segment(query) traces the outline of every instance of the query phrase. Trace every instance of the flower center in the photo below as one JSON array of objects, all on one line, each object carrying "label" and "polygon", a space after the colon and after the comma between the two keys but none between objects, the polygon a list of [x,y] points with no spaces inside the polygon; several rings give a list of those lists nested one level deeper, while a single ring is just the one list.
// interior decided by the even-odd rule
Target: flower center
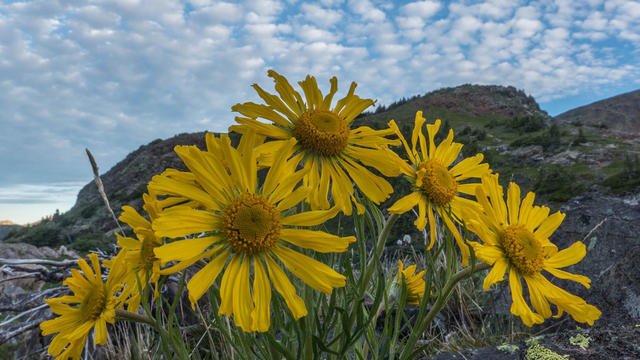
[{"label": "flower center", "polygon": [[223,218],[223,225],[227,240],[230,242],[233,251],[251,254],[262,252],[267,250],[273,247],[279,238],[281,228],[280,213],[264,196],[253,194],[244,194],[231,202],[224,211]]},{"label": "flower center", "polygon": [[457,189],[458,185],[456,180],[444,166],[433,160],[425,160],[419,167],[416,184],[431,201],[437,205],[445,205],[450,203],[457,193]]},{"label": "flower center", "polygon": [[153,251],[156,246],[152,239],[148,239],[147,239],[146,235],[142,242],[142,246],[140,251],[140,258],[141,262],[146,270],[150,270],[153,268],[153,264],[157,259]]},{"label": "flower center", "polygon": [[531,275],[541,271],[544,263],[544,256],[542,248],[539,242],[532,233],[523,226],[519,224],[509,225],[501,234],[502,245],[508,257],[513,265],[518,269],[520,273],[527,275]]},{"label": "flower center", "polygon": [[80,306],[80,311],[82,316],[84,320],[88,321],[92,321],[97,319],[103,311],[105,307],[106,303],[106,293],[104,285],[100,283],[94,286],[85,297],[82,302]]},{"label": "flower center", "polygon": [[335,113],[323,110],[311,110],[304,113],[297,122],[294,131],[294,136],[302,146],[318,154],[325,156],[332,156],[341,153],[347,146],[350,133],[348,125],[344,120],[339,118]]}]

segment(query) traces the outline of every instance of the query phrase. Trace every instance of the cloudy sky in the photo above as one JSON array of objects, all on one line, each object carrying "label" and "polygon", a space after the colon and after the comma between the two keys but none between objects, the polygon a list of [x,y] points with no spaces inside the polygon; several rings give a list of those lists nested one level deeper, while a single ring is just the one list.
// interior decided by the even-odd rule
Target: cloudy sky
[{"label": "cloudy sky", "polygon": [[343,92],[351,80],[359,83],[358,94],[387,104],[399,98],[466,83],[513,85],[533,95],[551,115],[604,98],[640,88],[640,2],[619,0],[463,1],[431,1],[323,0],[316,2],[289,0],[249,0],[237,3],[203,0],[3,1],[0,7],[0,218],[22,223],[34,221],[59,209],[64,212],[72,206],[78,189],[93,178],[83,148],[90,148],[103,172],[143,144],[186,131],[225,131],[234,119],[229,107],[238,102],[258,100],[250,86],[254,82],[272,91],[266,71],[272,67],[294,82],[312,73],[325,90],[330,76],[337,75]]}]

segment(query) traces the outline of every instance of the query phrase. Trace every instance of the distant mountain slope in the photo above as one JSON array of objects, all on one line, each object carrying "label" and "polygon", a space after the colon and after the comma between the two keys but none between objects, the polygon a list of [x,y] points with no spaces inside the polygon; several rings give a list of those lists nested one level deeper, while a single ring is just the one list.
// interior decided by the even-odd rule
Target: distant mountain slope
[{"label": "distant mountain slope", "polygon": [[536,116],[544,119],[548,122],[551,118],[546,112],[541,109],[533,97],[512,86],[482,85],[474,85],[466,84],[457,87],[440,89],[421,96],[415,96],[409,99],[403,99],[386,107],[380,107],[373,113],[365,113],[357,119],[354,125],[371,125],[372,122],[384,127],[391,118],[395,119],[397,123],[406,122],[411,125],[416,112],[420,110],[428,121],[440,118],[444,121],[448,119],[457,122],[456,120],[469,120],[473,122],[477,117],[504,118],[531,116]]},{"label": "distant mountain slope", "polygon": [[580,123],[591,126],[607,128],[620,131],[640,133],[640,90],[630,92],[592,103],[588,105],[579,107],[556,116],[559,121],[566,123]]}]

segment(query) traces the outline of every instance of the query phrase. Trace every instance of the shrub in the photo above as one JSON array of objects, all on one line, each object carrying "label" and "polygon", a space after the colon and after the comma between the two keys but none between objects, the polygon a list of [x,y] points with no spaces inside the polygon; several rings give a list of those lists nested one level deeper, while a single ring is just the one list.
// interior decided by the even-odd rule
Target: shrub
[{"label": "shrub", "polygon": [[568,200],[584,191],[584,185],[578,182],[574,173],[562,166],[558,165],[553,165],[542,168],[538,173],[533,188],[535,192],[542,195],[546,195],[547,199],[551,201],[563,202]]}]

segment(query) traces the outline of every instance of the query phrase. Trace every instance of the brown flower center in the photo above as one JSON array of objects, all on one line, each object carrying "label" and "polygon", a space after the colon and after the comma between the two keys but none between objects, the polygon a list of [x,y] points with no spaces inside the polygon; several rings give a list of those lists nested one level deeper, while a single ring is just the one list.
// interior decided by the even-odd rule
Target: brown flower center
[{"label": "brown flower center", "polygon": [[302,146],[320,155],[327,156],[332,156],[340,153],[347,147],[350,131],[347,123],[333,112],[324,110],[311,110],[306,112],[301,116],[296,124],[294,131],[294,136]]},{"label": "brown flower center", "polygon": [[264,196],[253,194],[244,194],[231,202],[226,208],[223,215],[223,225],[226,236],[234,252],[243,252],[249,254],[253,254],[265,251],[273,247],[279,238],[281,228],[280,213]]},{"label": "brown flower center", "polygon": [[442,206],[450,203],[457,193],[457,189],[458,185],[456,180],[446,168],[438,162],[429,159],[420,164],[417,174],[416,186],[420,188],[430,201],[438,205]]},{"label": "brown flower center", "polygon": [[533,233],[526,229],[523,225],[517,224],[510,225],[502,232],[501,237],[502,245],[512,265],[516,267],[520,273],[527,275],[531,275],[541,271],[544,263],[544,256],[542,248],[539,242],[535,237]]}]

